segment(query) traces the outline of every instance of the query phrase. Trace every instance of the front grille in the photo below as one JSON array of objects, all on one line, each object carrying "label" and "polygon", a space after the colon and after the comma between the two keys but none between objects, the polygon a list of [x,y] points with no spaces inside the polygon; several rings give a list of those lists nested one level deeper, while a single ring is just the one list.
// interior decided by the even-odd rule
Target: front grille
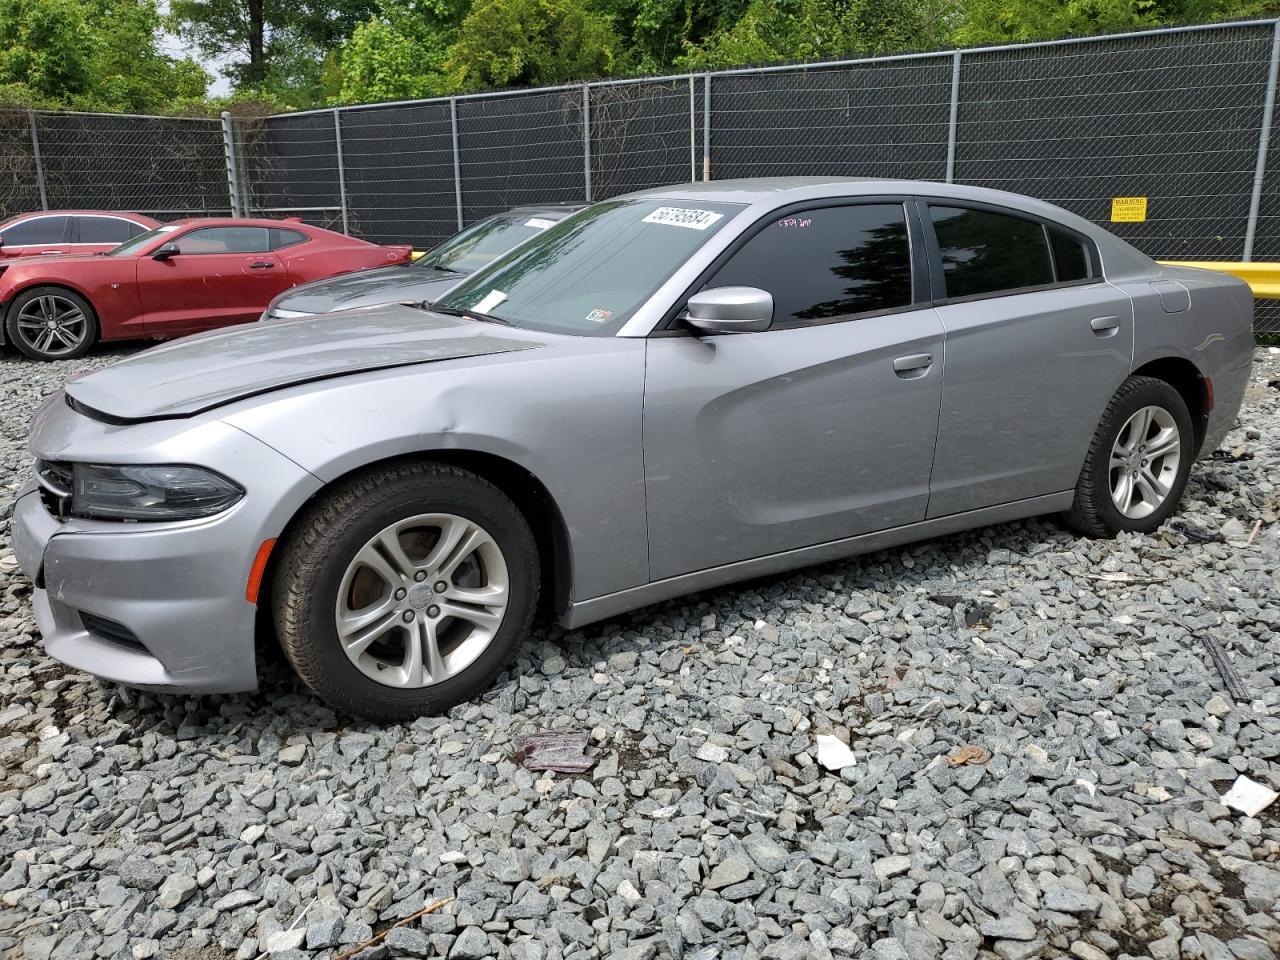
[{"label": "front grille", "polygon": [[49,513],[60,520],[65,520],[70,513],[72,497],[73,477],[72,465],[64,462],[37,460],[34,467],[36,479],[39,484],[41,499]]},{"label": "front grille", "polygon": [[131,630],[122,624],[80,610],[80,618],[86,630],[96,638],[131,651],[151,655],[147,649]]}]

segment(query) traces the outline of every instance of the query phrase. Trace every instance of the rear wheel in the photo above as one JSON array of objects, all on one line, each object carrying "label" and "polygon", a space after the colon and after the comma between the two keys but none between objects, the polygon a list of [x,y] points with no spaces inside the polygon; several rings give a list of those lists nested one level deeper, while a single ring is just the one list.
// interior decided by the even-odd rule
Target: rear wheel
[{"label": "rear wheel", "polygon": [[1074,503],[1065,518],[1071,527],[1088,536],[1108,537],[1122,531],[1147,532],[1157,529],[1176,507],[1186,483],[1194,455],[1194,433],[1191,418],[1182,396],[1167,382],[1149,377],[1131,377],[1123,383],[1110,402],[1097,429],[1076,488]]},{"label": "rear wheel", "polygon": [[277,633],[291,666],[314,691],[338,709],[380,720],[401,720],[443,710],[480,694],[513,656],[529,630],[539,597],[539,564],[534,538],[523,515],[500,490],[470,472],[439,464],[408,464],[368,473],[337,488],[308,511],[285,546],[275,575],[272,602]]},{"label": "rear wheel", "polygon": [[80,295],[66,288],[46,286],[25,290],[15,298],[8,311],[6,322],[6,336],[25,356],[45,361],[73,359],[84,355],[98,338],[98,322],[92,306]]}]

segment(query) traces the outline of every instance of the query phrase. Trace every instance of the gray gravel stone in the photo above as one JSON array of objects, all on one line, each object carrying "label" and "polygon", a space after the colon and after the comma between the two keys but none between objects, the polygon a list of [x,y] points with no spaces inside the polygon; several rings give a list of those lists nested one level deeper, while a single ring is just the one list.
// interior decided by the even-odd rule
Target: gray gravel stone
[{"label": "gray gravel stone", "polygon": [[[357,723],[324,707],[272,657],[261,657],[261,692],[223,697],[162,696],[96,681],[49,659],[37,636],[28,581],[12,565],[11,496],[31,469],[21,442],[34,409],[65,377],[130,353],[128,345],[68,363],[34,364],[7,353],[0,365],[5,412],[0,433],[0,515],[0,956],[114,960],[244,958],[330,960],[438,900],[456,899],[401,928],[363,958],[420,956],[525,960],[762,960],[767,957],[975,960],[1004,958],[1275,960],[1280,944],[1280,827],[1270,810],[1253,819],[1221,806],[1220,796],[1238,775],[1280,786],[1280,396],[1280,355],[1259,349],[1243,415],[1222,445],[1254,457],[1197,460],[1180,510],[1156,533],[1082,540],[1048,518],[992,527],[683,598],[574,632],[543,625],[490,691],[446,714],[404,724]],[[595,766],[581,777],[526,771],[511,758],[513,737],[546,729],[587,733]],[[1231,700],[1202,643],[1218,640],[1250,693],[1247,704]],[[819,733],[852,745],[859,763],[836,774],[818,765],[813,746]],[[989,762],[953,767],[945,759],[966,743],[989,750]]]}]

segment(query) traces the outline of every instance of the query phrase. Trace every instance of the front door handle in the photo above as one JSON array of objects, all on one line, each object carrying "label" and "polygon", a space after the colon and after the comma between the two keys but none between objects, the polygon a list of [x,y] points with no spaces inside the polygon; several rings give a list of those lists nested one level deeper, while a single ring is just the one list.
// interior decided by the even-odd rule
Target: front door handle
[{"label": "front door handle", "polygon": [[893,363],[893,368],[896,374],[903,379],[914,379],[926,375],[933,362],[932,354],[916,354],[894,358]]},{"label": "front door handle", "polygon": [[1094,318],[1090,321],[1090,325],[1093,332],[1101,337],[1108,337],[1113,335],[1118,332],[1120,325],[1120,318],[1116,316],[1104,316]]},{"label": "front door handle", "polygon": [[260,261],[249,264],[250,269],[265,269],[272,268],[276,265],[271,262]]}]

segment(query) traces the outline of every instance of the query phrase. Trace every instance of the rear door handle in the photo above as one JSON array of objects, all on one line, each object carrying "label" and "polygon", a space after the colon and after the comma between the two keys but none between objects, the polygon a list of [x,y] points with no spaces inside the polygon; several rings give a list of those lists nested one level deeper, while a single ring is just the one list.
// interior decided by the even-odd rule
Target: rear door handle
[{"label": "rear door handle", "polygon": [[258,261],[250,264],[250,269],[265,269],[272,268],[276,265],[271,262]]},{"label": "rear door handle", "polygon": [[1104,337],[1113,335],[1118,331],[1120,324],[1120,318],[1116,316],[1105,316],[1093,318],[1090,322],[1091,329],[1096,334]]},{"label": "rear door handle", "polygon": [[913,379],[924,376],[932,365],[933,359],[932,354],[917,354],[898,357],[893,360],[893,369],[898,376],[903,379]]}]

